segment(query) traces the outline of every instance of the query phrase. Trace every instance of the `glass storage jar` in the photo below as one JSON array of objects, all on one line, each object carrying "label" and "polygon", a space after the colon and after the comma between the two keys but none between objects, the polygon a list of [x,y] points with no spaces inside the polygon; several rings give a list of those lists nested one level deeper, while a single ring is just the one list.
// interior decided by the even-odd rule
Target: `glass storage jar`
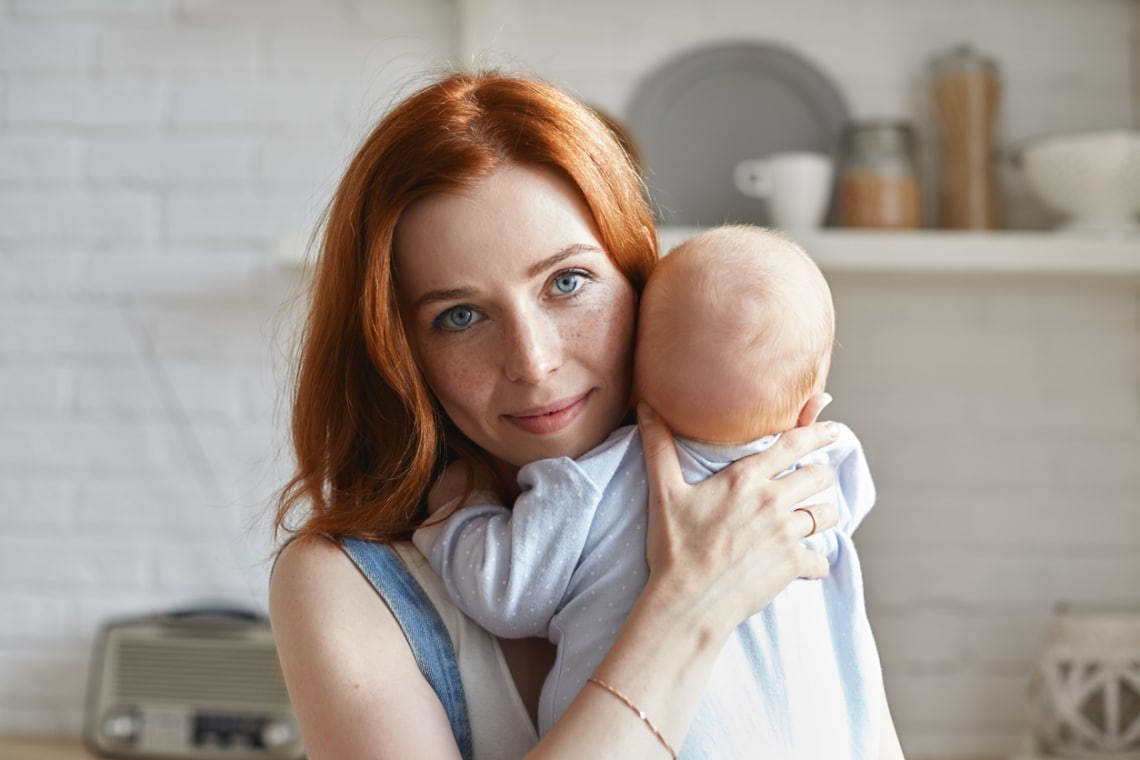
[{"label": "glass storage jar", "polygon": [[921,189],[915,154],[914,128],[907,122],[899,120],[877,120],[853,123],[844,133],[842,147],[842,160],[839,178],[839,225],[845,227],[894,229],[913,229],[921,227],[922,215]]},{"label": "glass storage jar", "polygon": [[1001,89],[996,62],[963,44],[935,58],[931,63],[932,93],[938,138],[939,156],[938,225],[950,229],[998,229],[1001,225],[1001,198],[997,173],[995,135]]}]

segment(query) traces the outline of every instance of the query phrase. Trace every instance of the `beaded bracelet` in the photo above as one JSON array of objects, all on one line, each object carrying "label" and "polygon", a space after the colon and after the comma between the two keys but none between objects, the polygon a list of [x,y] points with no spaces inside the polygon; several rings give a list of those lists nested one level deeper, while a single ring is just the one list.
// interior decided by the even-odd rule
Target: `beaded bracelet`
[{"label": "beaded bracelet", "polygon": [[652,732],[667,751],[672,760],[676,760],[677,754],[664,736],[645,713],[623,694],[607,683],[596,677],[592,676],[587,679],[587,682],[593,683],[610,693],[636,714]]}]

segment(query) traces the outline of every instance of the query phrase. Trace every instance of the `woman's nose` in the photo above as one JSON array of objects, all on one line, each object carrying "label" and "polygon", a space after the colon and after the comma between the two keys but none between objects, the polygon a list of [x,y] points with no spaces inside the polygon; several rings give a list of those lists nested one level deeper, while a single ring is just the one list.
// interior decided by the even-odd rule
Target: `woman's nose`
[{"label": "woman's nose", "polygon": [[561,366],[562,360],[562,351],[561,338],[555,326],[541,316],[531,315],[518,320],[511,326],[505,362],[505,372],[509,380],[528,383],[538,383]]}]

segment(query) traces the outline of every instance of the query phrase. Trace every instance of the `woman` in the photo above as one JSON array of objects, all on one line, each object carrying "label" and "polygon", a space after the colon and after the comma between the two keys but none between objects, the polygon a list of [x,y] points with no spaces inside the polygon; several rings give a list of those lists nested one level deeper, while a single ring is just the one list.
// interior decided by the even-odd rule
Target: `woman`
[{"label": "woman", "polygon": [[[583,454],[626,418],[637,295],[657,259],[651,218],[636,171],[611,133],[591,111],[555,88],[536,81],[489,73],[451,75],[410,96],[379,123],[353,159],[329,210],[298,372],[292,416],[298,472],[283,493],[276,526],[294,528],[299,536],[282,551],[271,582],[270,609],[282,667],[310,758],[499,757],[663,757],[680,746],[716,654],[732,629],[797,577],[823,577],[827,563],[797,539],[836,524],[835,506],[820,503],[804,514],[791,508],[832,484],[831,472],[810,466],[773,481],[792,462],[835,438],[827,424],[799,429],[778,446],[694,487],[684,485],[668,431],[647,409],[639,410],[650,478],[649,582],[596,676],[598,687],[584,689],[556,726],[538,742],[532,718],[552,652],[546,641],[495,641],[456,612],[406,538],[426,517],[426,494],[449,461],[467,469],[469,483],[489,483],[509,499],[518,467],[537,458]],[[389,544],[428,598],[406,608],[385,595],[388,581],[374,577],[370,558]],[[432,675],[417,642],[420,618],[442,618],[458,656],[458,674]],[[451,687],[466,693],[457,719]]]}]

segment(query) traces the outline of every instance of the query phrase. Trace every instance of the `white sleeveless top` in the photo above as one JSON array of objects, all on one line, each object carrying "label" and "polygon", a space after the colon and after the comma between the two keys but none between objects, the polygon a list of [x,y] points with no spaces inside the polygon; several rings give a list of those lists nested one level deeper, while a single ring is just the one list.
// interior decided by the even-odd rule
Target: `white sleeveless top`
[{"label": "white sleeveless top", "polygon": [[441,580],[420,552],[410,543],[396,542],[391,545],[432,602],[447,629],[455,650],[468,709],[475,760],[518,760],[538,741],[538,735],[515,685],[497,639],[457,609],[449,597]]}]

